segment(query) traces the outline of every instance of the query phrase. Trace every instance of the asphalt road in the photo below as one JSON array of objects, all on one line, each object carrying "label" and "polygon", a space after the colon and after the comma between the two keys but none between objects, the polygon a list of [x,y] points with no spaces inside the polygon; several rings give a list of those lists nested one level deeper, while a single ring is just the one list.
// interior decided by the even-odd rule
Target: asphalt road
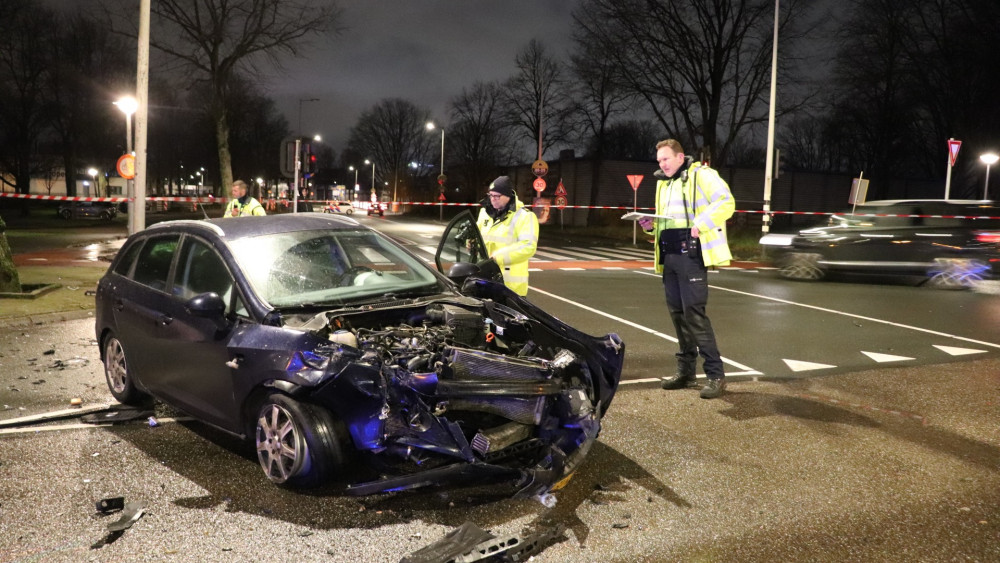
[{"label": "asphalt road", "polygon": [[[0,429],[0,561],[397,561],[469,520],[503,538],[530,528],[565,525],[564,539],[545,549],[536,561],[1000,561],[1000,357],[996,326],[1000,297],[897,285],[789,283],[760,268],[713,272],[710,310],[732,383],[723,399],[700,401],[696,390],[662,391],[654,379],[672,370],[673,341],[658,280],[640,265],[619,265],[626,248],[607,253],[613,260],[548,260],[532,273],[532,299],[563,320],[591,333],[618,332],[628,344],[625,379],[606,417],[602,437],[552,509],[534,501],[473,497],[461,491],[432,491],[361,498],[287,492],[268,483],[247,448],[197,423],[176,421],[178,414],[158,408],[154,427],[146,420],[96,427],[71,418],[37,426]],[[0,420],[65,409],[74,396],[87,406],[113,402],[105,387],[90,320],[0,330]],[[145,514],[119,537],[109,536],[106,525],[119,517],[98,515],[94,502],[112,495],[146,503]],[[577,254],[595,251],[594,246],[569,249]],[[417,234],[413,241],[424,247],[429,237]]]}]

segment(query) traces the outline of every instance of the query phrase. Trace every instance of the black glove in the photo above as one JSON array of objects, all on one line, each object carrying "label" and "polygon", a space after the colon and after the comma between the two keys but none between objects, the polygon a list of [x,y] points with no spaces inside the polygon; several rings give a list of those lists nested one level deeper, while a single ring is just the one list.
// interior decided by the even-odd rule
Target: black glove
[{"label": "black glove", "polygon": [[496,261],[490,258],[478,262],[476,265],[479,269],[479,276],[486,279],[502,279],[500,268]]}]

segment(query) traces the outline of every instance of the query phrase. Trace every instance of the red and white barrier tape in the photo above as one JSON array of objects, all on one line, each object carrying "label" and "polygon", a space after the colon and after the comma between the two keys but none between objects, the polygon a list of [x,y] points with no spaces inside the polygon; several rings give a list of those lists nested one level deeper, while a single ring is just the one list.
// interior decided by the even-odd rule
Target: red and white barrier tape
[{"label": "red and white barrier tape", "polygon": [[[126,197],[88,197],[23,194],[0,192],[0,197],[32,200],[106,202],[118,203],[131,201]],[[861,213],[852,213],[853,217],[896,217],[919,218],[970,219],[1000,219],[1000,217],[984,216],[903,214]],[[146,196],[146,201],[194,203],[228,203],[229,197]],[[407,205],[411,206],[470,207],[480,206],[477,203],[424,202],[396,202],[392,205],[402,206]],[[605,209],[627,211],[652,211],[652,208],[634,208],[630,206],[598,206],[566,205],[561,208],[572,209]],[[766,212],[771,215],[816,215],[821,216],[846,215],[842,212],[772,211]],[[287,206],[291,204],[292,200],[269,198],[260,201],[265,205],[279,203]],[[300,203],[331,205],[334,200],[316,200],[298,199]],[[737,210],[733,213],[758,214],[765,214],[764,210]],[[527,207],[539,207],[560,208],[554,205],[531,204]],[[357,206],[364,209],[370,206],[370,202],[357,202]],[[384,207],[390,205],[383,202]]]}]

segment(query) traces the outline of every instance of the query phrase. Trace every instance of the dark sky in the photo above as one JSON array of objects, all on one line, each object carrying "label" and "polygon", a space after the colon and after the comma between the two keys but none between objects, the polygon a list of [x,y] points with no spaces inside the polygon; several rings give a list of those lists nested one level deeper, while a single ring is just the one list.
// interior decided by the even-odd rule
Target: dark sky
[{"label": "dark sky", "polygon": [[[504,80],[514,73],[514,55],[533,38],[541,40],[552,56],[563,57],[571,45],[572,12],[581,0],[332,0],[342,9],[341,34],[329,40],[315,39],[302,58],[284,61],[284,72],[273,71],[262,78],[259,85],[285,115],[292,130],[298,129],[300,99],[319,98],[317,102],[302,102],[302,130],[307,135],[320,134],[339,154],[360,113],[386,98],[400,97],[429,110],[435,120],[447,124],[448,100],[477,81]],[[59,9],[85,10],[100,4],[102,0],[41,0]]]},{"label": "dark sky", "polygon": [[533,38],[541,40],[553,56],[562,57],[568,52],[572,27],[571,13],[580,0],[340,0],[346,31],[327,44],[317,43],[310,56],[286,63],[284,76],[276,76],[263,86],[287,117],[293,130],[298,127],[299,99],[318,98],[317,102],[302,102],[302,128],[305,135],[319,134],[339,152],[344,148],[350,127],[354,125],[360,113],[385,98],[400,97],[429,110],[435,120],[447,123],[447,105],[450,99],[477,81],[502,80],[514,74],[514,55]]}]

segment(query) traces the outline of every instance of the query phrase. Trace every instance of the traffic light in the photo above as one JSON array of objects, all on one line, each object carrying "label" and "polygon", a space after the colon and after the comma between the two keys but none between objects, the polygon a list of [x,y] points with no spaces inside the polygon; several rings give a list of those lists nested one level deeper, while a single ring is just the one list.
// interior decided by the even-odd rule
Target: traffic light
[{"label": "traffic light", "polygon": [[311,143],[302,143],[301,147],[302,155],[302,171],[304,174],[311,173],[315,170],[315,157],[312,153]]}]

